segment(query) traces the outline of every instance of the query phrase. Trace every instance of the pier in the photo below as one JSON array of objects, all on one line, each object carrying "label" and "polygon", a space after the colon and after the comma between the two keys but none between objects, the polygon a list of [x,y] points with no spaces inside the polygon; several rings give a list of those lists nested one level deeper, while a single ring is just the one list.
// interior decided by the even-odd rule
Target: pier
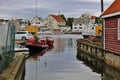
[{"label": "pier", "polygon": [[17,53],[15,53],[15,55],[13,59],[9,62],[7,66],[2,72],[0,75],[0,80],[24,80],[25,70],[25,58],[27,57],[27,53],[21,52]]},{"label": "pier", "polygon": [[[90,42],[89,40],[79,39],[77,41],[77,52],[78,56],[82,56],[82,58],[85,58],[89,60],[90,61],[94,60],[95,59],[98,61],[104,62],[106,64],[116,69],[120,70],[120,55],[117,54],[103,49],[101,46],[101,43]],[[85,56],[83,56],[83,54],[87,55],[87,57]]]}]

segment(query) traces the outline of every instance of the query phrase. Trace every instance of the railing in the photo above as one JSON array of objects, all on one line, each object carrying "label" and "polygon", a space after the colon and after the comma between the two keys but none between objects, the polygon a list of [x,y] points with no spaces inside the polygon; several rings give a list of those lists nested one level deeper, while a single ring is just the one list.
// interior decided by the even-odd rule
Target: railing
[{"label": "railing", "polygon": [[0,27],[0,74],[12,59],[14,55],[14,47],[15,33],[15,26],[13,21],[9,21],[9,22],[5,24],[1,24]]}]

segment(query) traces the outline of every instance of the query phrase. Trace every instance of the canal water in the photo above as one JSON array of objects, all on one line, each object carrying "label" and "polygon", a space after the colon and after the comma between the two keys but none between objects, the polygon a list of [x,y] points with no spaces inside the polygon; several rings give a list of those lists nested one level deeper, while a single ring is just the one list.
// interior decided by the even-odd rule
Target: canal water
[{"label": "canal water", "polygon": [[[103,67],[99,69],[99,67],[97,68],[93,68],[96,66],[90,66],[89,62],[86,63],[86,61],[78,57],[77,56],[77,52],[76,39],[80,38],[84,38],[80,35],[71,35],[67,34],[65,35],[49,35],[53,37],[55,41],[54,42],[54,48],[48,51],[44,54],[40,56],[30,57],[30,58],[26,60],[25,80],[120,80],[119,77],[119,72],[116,72],[115,71],[108,68],[107,73],[105,73],[106,66],[105,69],[103,69]],[[112,78],[106,78],[106,76],[111,77],[110,75],[112,75],[112,76]],[[118,75],[114,77],[113,75],[114,74]],[[112,74],[112,70],[113,71],[115,72]],[[100,70],[104,70],[105,71],[100,71]],[[108,73],[109,75],[106,74]],[[103,63],[102,65],[104,65]]]}]

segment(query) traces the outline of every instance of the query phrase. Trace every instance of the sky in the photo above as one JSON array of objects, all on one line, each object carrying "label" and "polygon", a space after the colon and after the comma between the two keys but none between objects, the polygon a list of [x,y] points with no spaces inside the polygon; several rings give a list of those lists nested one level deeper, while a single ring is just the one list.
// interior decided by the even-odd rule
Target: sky
[{"label": "sky", "polygon": [[[56,14],[54,15],[60,14],[64,14],[64,15],[66,18],[71,17],[77,18],[81,16],[81,14],[88,13],[92,14],[90,15],[100,16],[101,12],[101,6],[100,1],[102,0],[0,0],[0,18],[7,19],[19,18],[26,19],[32,19],[37,13],[37,16],[43,18],[43,19],[47,17],[50,14]],[[111,2],[112,4],[114,0],[103,0],[104,2],[104,10],[109,6],[110,6]]]}]

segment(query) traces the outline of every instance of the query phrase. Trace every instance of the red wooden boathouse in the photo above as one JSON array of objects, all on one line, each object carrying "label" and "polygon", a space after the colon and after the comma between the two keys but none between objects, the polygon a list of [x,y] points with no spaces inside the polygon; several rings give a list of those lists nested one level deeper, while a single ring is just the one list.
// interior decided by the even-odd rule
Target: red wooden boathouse
[{"label": "red wooden boathouse", "polygon": [[103,43],[104,45],[104,49],[115,53],[118,54],[120,54],[120,0],[115,0],[111,5],[111,6],[107,8],[109,9],[107,9],[103,12],[101,16],[103,18],[103,22],[104,26],[103,24],[104,28],[104,39]]}]

